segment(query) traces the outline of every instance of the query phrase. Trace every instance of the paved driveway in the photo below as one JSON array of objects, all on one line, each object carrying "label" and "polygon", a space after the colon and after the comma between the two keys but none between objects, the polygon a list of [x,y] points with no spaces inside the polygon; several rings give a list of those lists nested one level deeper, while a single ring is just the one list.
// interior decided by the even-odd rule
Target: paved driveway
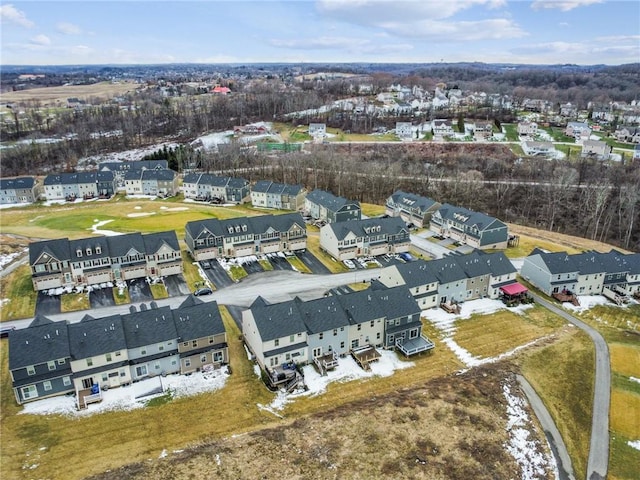
[{"label": "paved driveway", "polygon": [[321,261],[310,252],[307,250],[303,252],[296,252],[296,256],[299,258],[302,263],[310,269],[312,273],[317,274],[330,274],[331,272]]},{"label": "paved driveway", "polygon": [[37,297],[35,312],[37,314],[47,316],[61,313],[61,297],[58,295],[48,295],[40,290]]},{"label": "paved driveway", "polygon": [[129,294],[131,303],[148,302],[154,300],[151,291],[150,287],[145,278],[136,278],[138,279],[129,280],[127,281]]},{"label": "paved driveway", "polygon": [[171,297],[183,295],[189,295],[190,291],[186,282],[182,274],[177,275],[172,275],[164,278],[164,283],[168,293]]},{"label": "paved driveway", "polygon": [[218,289],[224,288],[233,284],[234,282],[230,277],[225,269],[215,260],[210,261],[211,268],[203,270],[209,281]]},{"label": "paved driveway", "polygon": [[245,270],[248,274],[254,273],[258,273],[264,271],[263,267],[262,266],[259,261],[255,260],[257,261],[250,261],[246,262],[242,265]]},{"label": "paved driveway", "polygon": [[275,270],[288,270],[293,271],[293,267],[287,260],[287,259],[274,254],[268,257]]},{"label": "paved driveway", "polygon": [[115,305],[115,300],[113,294],[113,287],[105,287],[107,288],[95,289],[90,292],[89,297],[90,305],[92,309],[97,308],[109,307]]}]

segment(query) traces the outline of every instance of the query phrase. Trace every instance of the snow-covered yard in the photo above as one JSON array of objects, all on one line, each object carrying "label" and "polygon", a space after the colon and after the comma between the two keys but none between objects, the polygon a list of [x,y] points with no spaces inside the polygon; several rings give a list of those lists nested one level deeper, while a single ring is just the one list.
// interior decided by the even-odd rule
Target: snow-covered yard
[{"label": "snow-covered yard", "polygon": [[225,368],[206,372],[200,372],[187,375],[174,374],[165,377],[159,376],[139,381],[127,386],[102,391],[102,402],[90,404],[87,409],[77,410],[75,397],[70,395],[39,400],[25,404],[21,414],[60,414],[70,416],[84,416],[116,410],[131,410],[145,406],[146,402],[153,398],[169,393],[174,398],[183,397],[220,389],[225,385],[228,375]]},{"label": "snow-covered yard", "polygon": [[29,249],[26,248],[22,249],[22,250],[3,255],[0,255],[0,272],[4,267],[9,264],[15,259],[27,253]]}]

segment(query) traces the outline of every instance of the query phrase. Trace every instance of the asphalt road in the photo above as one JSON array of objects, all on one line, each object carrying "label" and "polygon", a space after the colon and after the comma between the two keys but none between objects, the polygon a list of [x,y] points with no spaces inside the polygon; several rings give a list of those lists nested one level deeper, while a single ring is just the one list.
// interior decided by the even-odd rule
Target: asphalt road
[{"label": "asphalt road", "polygon": [[589,335],[595,344],[596,364],[594,384],[595,384],[593,402],[592,426],[586,480],[603,480],[607,477],[609,453],[609,418],[611,381],[610,358],[607,344],[603,337],[593,328],[539,296],[530,292],[537,303],[550,310],[584,331]]},{"label": "asphalt road", "polygon": [[557,463],[558,471],[558,480],[575,480],[572,464],[562,437],[555,424],[544,403],[530,384],[523,376],[517,374],[517,378],[536,416],[540,422]]}]

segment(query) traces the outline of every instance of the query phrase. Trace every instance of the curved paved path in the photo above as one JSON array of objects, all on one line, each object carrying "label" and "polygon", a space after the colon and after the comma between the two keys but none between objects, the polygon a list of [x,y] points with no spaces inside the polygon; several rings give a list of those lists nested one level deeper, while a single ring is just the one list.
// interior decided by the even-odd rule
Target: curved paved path
[{"label": "curved paved path", "polygon": [[596,366],[595,371],[592,422],[591,435],[586,480],[604,480],[607,476],[609,453],[609,417],[611,380],[610,359],[607,343],[601,335],[595,329],[539,296],[530,292],[537,303],[555,313],[587,333],[595,343],[595,358]]},{"label": "curved paved path", "polygon": [[544,403],[535,390],[525,378],[521,375],[516,376],[536,416],[539,420],[556,461],[558,469],[558,480],[575,480],[572,464],[567,449],[554,421],[547,409]]}]

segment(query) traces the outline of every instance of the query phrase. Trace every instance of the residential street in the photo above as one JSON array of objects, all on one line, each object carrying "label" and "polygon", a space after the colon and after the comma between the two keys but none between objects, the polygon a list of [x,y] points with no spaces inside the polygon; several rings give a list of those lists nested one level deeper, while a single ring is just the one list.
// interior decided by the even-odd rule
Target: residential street
[{"label": "residential street", "polygon": [[607,344],[603,337],[593,328],[539,296],[530,292],[536,302],[565,319],[569,322],[586,332],[592,339],[595,345],[596,361],[596,366],[594,382],[595,386],[593,402],[592,427],[586,480],[603,480],[607,477],[609,450],[609,417],[611,381],[610,358]]}]

